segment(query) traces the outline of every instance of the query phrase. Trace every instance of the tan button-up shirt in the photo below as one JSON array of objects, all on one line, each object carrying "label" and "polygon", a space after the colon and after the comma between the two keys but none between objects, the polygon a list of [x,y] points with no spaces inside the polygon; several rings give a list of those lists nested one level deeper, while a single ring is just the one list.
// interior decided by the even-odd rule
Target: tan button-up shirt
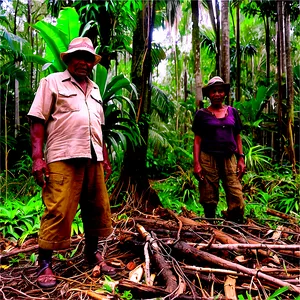
[{"label": "tan button-up shirt", "polygon": [[91,143],[95,151],[98,161],[103,161],[102,136],[102,132],[101,125],[104,124],[104,114],[102,106],[102,101],[99,88],[93,81],[89,80],[86,93],[85,95],[79,85],[66,69],[66,71],[52,74],[42,79],[31,107],[27,116],[33,116],[45,121],[46,135],[46,141],[45,156],[47,163],[73,158],[91,158]]}]

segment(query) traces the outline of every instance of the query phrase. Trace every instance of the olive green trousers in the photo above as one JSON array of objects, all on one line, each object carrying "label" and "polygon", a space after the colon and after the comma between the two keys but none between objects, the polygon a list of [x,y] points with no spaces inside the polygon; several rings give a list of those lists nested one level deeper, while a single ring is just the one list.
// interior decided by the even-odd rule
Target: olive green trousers
[{"label": "olive green trousers", "polygon": [[219,199],[219,184],[221,179],[222,184],[226,194],[226,199],[228,207],[227,213],[230,215],[232,214],[238,218],[244,214],[244,202],[242,190],[242,186],[238,178],[237,173],[237,163],[235,155],[227,158],[225,157],[216,157],[201,151],[200,158],[200,164],[202,168],[204,176],[204,180],[199,180],[200,203],[205,205],[206,204],[213,205],[217,206]]},{"label": "olive green trousers", "polygon": [[40,248],[52,250],[57,250],[69,248],[70,244],[71,227],[79,205],[81,209],[81,215],[85,233],[92,236],[106,237],[112,233],[112,227],[110,206],[109,199],[105,183],[103,167],[101,162],[92,161],[91,159],[71,159],[69,160],[54,162],[49,164],[50,175],[44,188],[42,194],[43,200],[46,208],[42,217],[38,242]]}]

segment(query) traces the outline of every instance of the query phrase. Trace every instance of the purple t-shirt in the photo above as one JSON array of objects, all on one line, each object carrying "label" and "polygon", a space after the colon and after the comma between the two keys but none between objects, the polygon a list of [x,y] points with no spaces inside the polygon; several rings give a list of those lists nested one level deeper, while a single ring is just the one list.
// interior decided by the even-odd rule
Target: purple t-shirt
[{"label": "purple t-shirt", "polygon": [[201,137],[201,151],[211,154],[215,155],[230,156],[237,151],[237,147],[235,139],[236,135],[239,134],[242,129],[242,124],[238,113],[236,109],[228,105],[227,115],[223,118],[217,119],[209,110],[205,109],[201,109],[197,111],[193,122],[192,129],[193,132]]}]

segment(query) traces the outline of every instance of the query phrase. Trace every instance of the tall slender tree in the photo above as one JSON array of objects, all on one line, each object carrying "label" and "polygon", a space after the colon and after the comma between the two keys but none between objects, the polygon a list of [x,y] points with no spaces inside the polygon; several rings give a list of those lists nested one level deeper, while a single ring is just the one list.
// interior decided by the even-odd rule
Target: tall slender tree
[{"label": "tall slender tree", "polygon": [[[14,88],[15,108],[15,130],[14,134],[15,138],[17,138],[20,128],[20,99],[19,80],[16,78],[15,77],[14,84]],[[19,0],[17,0],[16,5],[14,19],[14,35],[17,35],[17,20],[19,5]],[[18,60],[18,57],[15,56],[15,65],[18,70],[20,63]]]},{"label": "tall slender tree", "polygon": [[194,1],[192,0],[191,2],[192,14],[192,24],[193,22],[192,31],[192,41],[194,57],[195,62],[194,63],[195,88],[196,90],[196,106],[201,108],[203,106],[202,99],[203,101],[202,88],[202,76],[201,72],[200,53],[200,48],[199,27],[199,2],[198,0]]},{"label": "tall slender tree", "polygon": [[277,149],[277,153],[283,153],[283,145],[284,141],[282,133],[283,133],[283,88],[282,84],[283,66],[284,49],[283,46],[284,45],[283,40],[283,23],[284,25],[283,18],[283,0],[277,0],[277,13],[278,17],[277,22],[276,34],[277,42],[276,40],[277,58],[277,71],[278,93],[277,105],[278,121],[278,138]]},{"label": "tall slender tree", "polygon": [[240,35],[240,5],[239,0],[236,7],[236,52],[236,91],[235,95],[236,97],[236,101],[240,101],[241,95],[241,58]]},{"label": "tall slender tree", "polygon": [[[223,79],[225,83],[230,83],[230,49],[229,28],[229,1],[227,0],[222,0],[221,3],[221,30],[222,34],[221,43],[221,76]],[[230,101],[230,96],[229,94],[226,100],[227,104],[231,104]]]},{"label": "tall slender tree", "polygon": [[287,114],[287,119],[286,123],[287,131],[286,136],[287,134],[288,148],[288,156],[292,166],[294,173],[296,173],[296,162],[295,149],[294,144],[295,146],[294,127],[294,103],[293,72],[291,54],[290,31],[291,33],[290,18],[290,10],[289,1],[285,1],[284,17],[285,33],[285,38],[286,60],[286,82]]},{"label": "tall slender tree", "polygon": [[211,0],[206,0],[207,5],[211,22],[215,35],[215,48],[216,54],[215,58],[216,68],[216,74],[219,75],[221,74],[221,53],[220,44],[221,46],[220,39],[220,17],[219,0],[214,0],[214,2]]}]

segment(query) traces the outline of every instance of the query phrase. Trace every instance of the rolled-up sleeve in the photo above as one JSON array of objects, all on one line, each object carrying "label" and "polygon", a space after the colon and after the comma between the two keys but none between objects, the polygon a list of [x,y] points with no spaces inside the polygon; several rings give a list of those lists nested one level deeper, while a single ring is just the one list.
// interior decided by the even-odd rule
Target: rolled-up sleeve
[{"label": "rolled-up sleeve", "polygon": [[33,102],[29,111],[28,114],[29,117],[36,117],[43,120],[47,122],[50,116],[53,104],[55,101],[56,96],[47,79],[48,78],[46,78],[41,79],[41,80],[37,91]]}]

